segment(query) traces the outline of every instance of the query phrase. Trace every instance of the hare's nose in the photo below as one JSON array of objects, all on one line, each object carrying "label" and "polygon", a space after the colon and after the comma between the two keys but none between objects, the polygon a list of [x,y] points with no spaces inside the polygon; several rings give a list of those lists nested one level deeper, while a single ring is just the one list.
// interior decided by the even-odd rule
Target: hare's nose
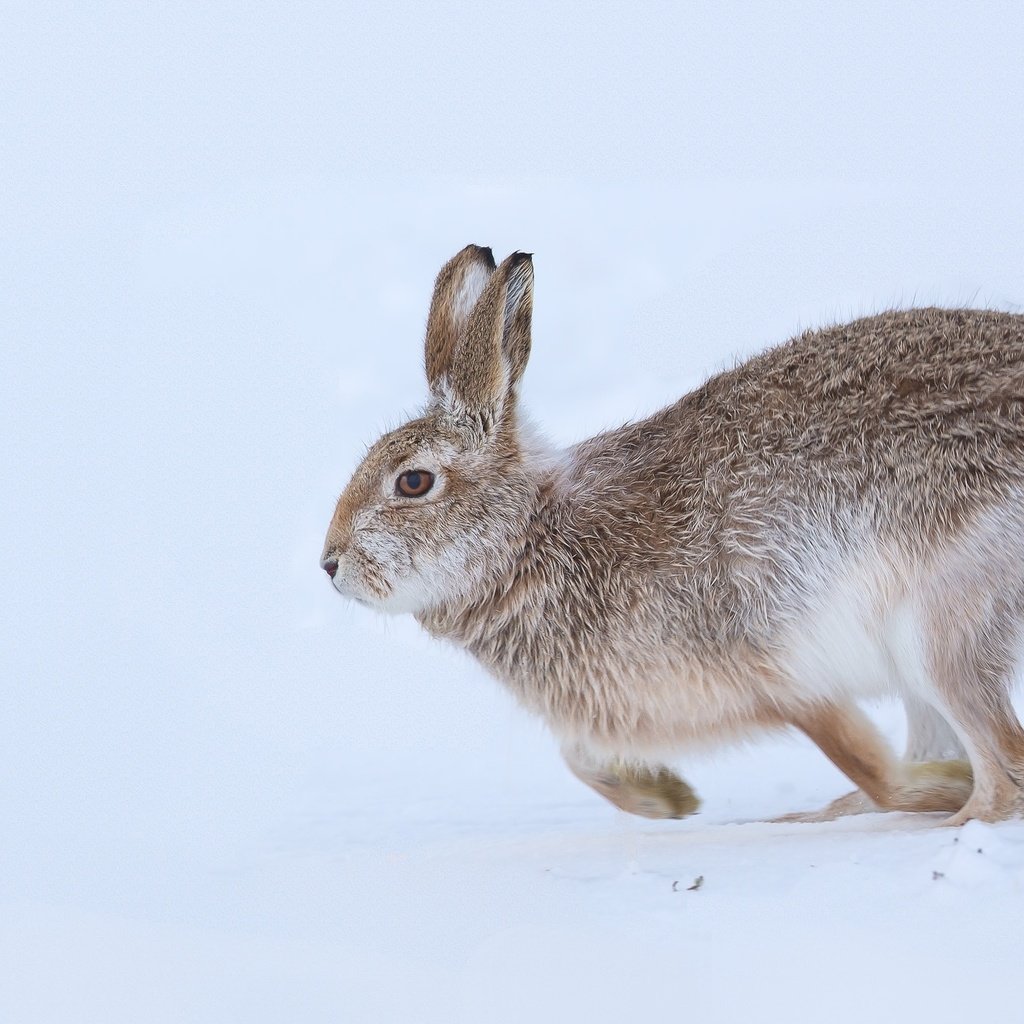
[{"label": "hare's nose", "polygon": [[329,559],[322,562],[322,566],[325,572],[333,579],[335,576],[338,569],[338,561],[334,559]]}]

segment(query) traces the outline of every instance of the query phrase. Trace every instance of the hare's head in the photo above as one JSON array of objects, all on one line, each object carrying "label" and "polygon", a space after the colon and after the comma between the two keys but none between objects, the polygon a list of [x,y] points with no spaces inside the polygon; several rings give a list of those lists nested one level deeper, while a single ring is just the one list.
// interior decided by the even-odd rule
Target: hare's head
[{"label": "hare's head", "polygon": [[525,462],[517,415],[517,386],[529,358],[533,275],[530,255],[515,252],[496,269],[490,249],[470,245],[448,262],[438,275],[429,314],[425,347],[425,369],[431,397],[421,416],[382,437],[371,448],[341,496],[328,531],[321,563],[340,593],[389,612],[419,612],[468,597],[489,576],[499,573],[512,556],[515,536],[522,534],[536,492]]}]

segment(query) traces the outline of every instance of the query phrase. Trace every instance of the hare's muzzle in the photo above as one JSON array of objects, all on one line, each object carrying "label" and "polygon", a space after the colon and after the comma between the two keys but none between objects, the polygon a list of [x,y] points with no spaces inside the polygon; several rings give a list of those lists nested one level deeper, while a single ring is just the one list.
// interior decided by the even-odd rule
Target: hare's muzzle
[{"label": "hare's muzzle", "polygon": [[338,561],[334,559],[326,559],[321,562],[321,566],[331,579],[334,579],[338,569],[339,565]]}]

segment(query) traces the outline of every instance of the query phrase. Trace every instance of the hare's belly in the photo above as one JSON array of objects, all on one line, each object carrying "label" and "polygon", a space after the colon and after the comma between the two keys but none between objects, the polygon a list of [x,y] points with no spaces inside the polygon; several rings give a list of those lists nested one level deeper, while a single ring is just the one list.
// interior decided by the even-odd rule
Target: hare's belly
[{"label": "hare's belly", "polygon": [[864,581],[849,580],[824,596],[789,633],[779,652],[780,668],[793,684],[797,695],[807,698],[842,699],[868,698],[915,687],[925,674],[921,625],[910,599],[904,596],[887,603],[876,587]]},{"label": "hare's belly", "polygon": [[757,666],[727,661],[690,660],[677,656],[608,668],[603,674],[583,676],[557,700],[548,699],[537,708],[564,742],[578,743],[613,756],[648,758],[684,749],[742,739],[757,732],[784,724],[775,710],[779,704],[794,698],[793,686],[774,672],[766,673]]},{"label": "hare's belly", "polygon": [[920,625],[907,598],[880,565],[862,565],[837,574],[781,615],[778,629],[723,648],[690,645],[684,637],[676,647],[655,651],[632,650],[549,690],[542,712],[557,732],[565,736],[619,754],[631,752],[639,756],[743,738],[764,729],[786,725],[787,711],[821,701],[868,698],[925,685]]}]

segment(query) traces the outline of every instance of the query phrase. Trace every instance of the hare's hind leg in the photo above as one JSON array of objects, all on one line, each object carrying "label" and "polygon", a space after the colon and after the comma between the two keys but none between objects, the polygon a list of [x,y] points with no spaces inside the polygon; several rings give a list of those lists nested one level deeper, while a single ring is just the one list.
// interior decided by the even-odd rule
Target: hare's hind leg
[{"label": "hare's hind leg", "polygon": [[650,818],[681,818],[695,813],[701,803],[691,787],[668,767],[618,759],[605,759],[591,753],[581,746],[575,745],[563,748],[563,755],[571,771],[582,781],[623,811]]},{"label": "hare's hind leg", "polygon": [[897,759],[882,735],[862,711],[853,703],[823,703],[805,708],[790,716],[790,721],[816,743],[826,756],[858,786],[870,803],[867,807],[852,794],[835,801],[817,816],[790,816],[787,820],[824,820],[864,810],[953,811],[960,809],[970,796],[972,787],[970,765],[963,760],[902,761]]},{"label": "hare's hind leg", "polygon": [[972,818],[988,821],[997,821],[1024,816],[1024,732],[1010,701],[1010,688],[1015,666],[1016,637],[1020,627],[1004,619],[1002,623],[990,621],[984,629],[953,631],[951,621],[945,631],[933,629],[929,669],[935,702],[954,726],[968,752],[974,775],[974,788],[970,798],[949,823],[960,824]]}]

